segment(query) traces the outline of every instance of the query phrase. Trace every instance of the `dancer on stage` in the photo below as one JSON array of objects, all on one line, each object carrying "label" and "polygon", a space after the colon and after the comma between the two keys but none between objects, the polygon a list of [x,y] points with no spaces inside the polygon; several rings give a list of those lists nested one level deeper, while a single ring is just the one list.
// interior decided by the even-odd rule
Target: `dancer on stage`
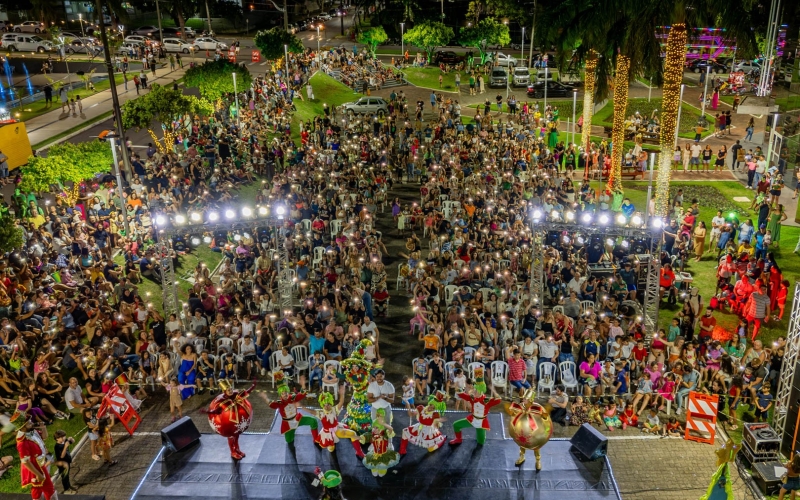
[{"label": "dancer on stage", "polygon": [[457,396],[471,405],[471,414],[465,418],[454,422],[453,426],[455,433],[455,438],[448,443],[451,445],[457,445],[462,443],[462,429],[473,426],[476,430],[476,440],[478,444],[483,445],[486,439],[486,431],[490,430],[490,424],[488,418],[488,414],[491,408],[503,401],[499,398],[493,398],[487,399],[485,394],[479,394],[473,389],[468,393],[459,393]]},{"label": "dancer on stage", "polygon": [[35,426],[34,422],[28,417],[27,413],[17,411],[11,416],[10,423],[17,430],[16,445],[21,459],[21,488],[31,487],[31,495],[33,500],[58,500],[58,496],[49,474],[44,441],[47,437],[47,431],[44,425]]},{"label": "dancer on stage", "polygon": [[521,399],[521,403],[511,403],[506,409],[507,413],[512,417],[509,429],[513,440],[520,446],[520,454],[518,460],[514,463],[518,466],[525,462],[525,456],[526,450],[533,450],[536,458],[536,470],[541,470],[541,460],[540,449],[549,441],[553,431],[548,411],[542,406],[535,402],[535,391],[528,389]]},{"label": "dancer on stage", "polygon": [[239,435],[247,430],[252,420],[252,407],[248,399],[249,394],[256,386],[255,380],[248,389],[241,391],[235,390],[227,379],[218,380],[218,385],[223,392],[215,397],[210,404],[207,412],[210,425],[217,433],[227,438],[232,458],[239,461],[245,457],[245,453],[240,450],[238,441]]},{"label": "dancer on stage", "polygon": [[442,424],[442,418],[439,412],[433,404],[430,403],[426,406],[418,405],[416,409],[418,423],[405,428],[403,431],[401,444],[399,452],[402,456],[406,454],[407,446],[409,442],[418,446],[425,448],[431,453],[442,446],[446,440],[446,436],[442,434],[439,429]]},{"label": "dancer on stage", "polygon": [[365,456],[361,447],[357,433],[345,427],[343,424],[339,423],[337,415],[339,409],[333,406],[334,398],[330,393],[324,392],[319,395],[318,399],[321,409],[317,411],[317,415],[321,423],[322,428],[317,437],[316,441],[322,448],[326,448],[331,452],[335,451],[335,446],[339,441],[340,438],[349,438],[358,458],[363,459]]},{"label": "dancer on stage", "polygon": [[[386,411],[381,408],[376,411],[376,419],[372,421],[371,428],[371,443],[368,452],[361,462],[371,471],[373,476],[380,477],[384,476],[388,470],[399,462],[399,454],[393,450],[391,440],[395,434],[392,428],[386,424],[385,419]],[[365,436],[361,436],[361,441],[365,440]]]},{"label": "dancer on stage", "polygon": [[313,483],[314,485],[321,484],[323,488],[318,500],[346,500],[342,491],[342,476],[338,471],[330,470],[323,473],[320,467],[316,467],[314,471],[317,477],[317,482]]},{"label": "dancer on stage", "polygon": [[280,414],[282,419],[281,426],[281,433],[284,437],[287,443],[293,443],[295,435],[295,430],[301,425],[308,425],[311,429],[312,435],[315,442],[319,442],[318,427],[317,420],[313,417],[301,415],[298,411],[298,403],[306,397],[307,393],[303,391],[296,393],[291,392],[284,375],[283,371],[278,371],[272,375],[278,383],[278,392],[280,399],[269,403],[270,408],[276,409]]}]

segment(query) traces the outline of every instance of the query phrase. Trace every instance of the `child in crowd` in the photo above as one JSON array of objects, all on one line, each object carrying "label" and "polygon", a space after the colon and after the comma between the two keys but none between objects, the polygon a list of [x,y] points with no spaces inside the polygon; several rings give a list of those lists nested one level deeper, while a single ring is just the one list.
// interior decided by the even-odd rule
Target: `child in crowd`
[{"label": "child in crowd", "polygon": [[663,381],[660,388],[658,390],[658,394],[654,403],[654,408],[656,408],[660,411],[665,411],[665,406],[667,401],[674,401],[676,388],[675,375],[672,371],[663,376]]},{"label": "child in crowd", "polygon": [[622,422],[617,414],[617,407],[615,402],[611,401],[607,406],[606,404],[603,414],[603,422],[609,431],[612,431],[616,428],[622,427]]},{"label": "child in crowd", "polygon": [[650,408],[646,419],[644,422],[642,429],[642,432],[653,434],[657,434],[660,430],[660,421],[655,408]]},{"label": "child in crowd", "polygon": [[227,354],[221,354],[221,370],[218,379],[234,379],[236,375],[236,365],[235,360],[233,355]]},{"label": "child in crowd", "polygon": [[582,425],[589,422],[589,418],[587,410],[582,396],[577,396],[574,401],[571,408],[572,413],[570,419],[570,424],[578,426]]},{"label": "child in crowd", "polygon": [[182,403],[181,390],[192,386],[179,385],[177,377],[173,377],[168,384],[163,384],[169,393],[170,395],[170,412],[172,416],[171,421],[176,422],[176,416],[182,418]]},{"label": "child in crowd", "polygon": [[82,415],[84,422],[87,427],[87,432],[90,441],[91,455],[92,459],[96,461],[100,460],[98,453],[97,441],[99,437],[97,433],[98,425],[98,421],[91,408],[87,408],[83,410]]},{"label": "child in crowd", "polygon": [[661,438],[669,437],[673,437],[680,438],[683,432],[680,423],[674,415],[668,418],[668,423],[663,427],[662,434]]},{"label": "child in crowd", "polygon": [[622,425],[622,429],[624,430],[628,427],[638,427],[638,417],[632,405],[627,405],[622,413],[621,412],[620,418]]},{"label": "child in crowd", "polygon": [[455,409],[458,410],[462,407],[464,411],[470,411],[471,409],[467,407],[467,402],[462,399],[458,397],[457,398],[458,394],[463,393],[467,390],[467,379],[462,369],[457,367],[454,372],[454,376],[453,383],[455,390],[456,398]]},{"label": "child in crowd", "polygon": [[590,424],[597,424],[601,426],[605,425],[604,424],[603,419],[603,410],[599,402],[595,402],[591,407],[588,412],[588,420]]},{"label": "child in crowd", "polygon": [[336,372],[336,366],[330,365],[325,369],[325,373],[322,379],[322,384],[329,385],[334,385],[338,383],[338,378]]},{"label": "child in crowd", "polygon": [[414,414],[411,408],[415,408],[414,403],[415,390],[415,385],[412,377],[408,376],[407,375],[402,386],[403,392],[402,401],[405,406],[410,417]]},{"label": "child in crowd", "polygon": [[314,353],[309,361],[309,390],[313,390],[313,384],[316,379],[319,383],[321,388],[325,358],[321,352],[318,351]]},{"label": "child in crowd", "polygon": [[773,396],[770,392],[771,388],[769,383],[767,381],[756,394],[757,398],[756,402],[755,415],[757,422],[763,422],[767,420],[768,414],[774,403]]},{"label": "child in crowd", "polygon": [[65,495],[75,494],[77,490],[71,486],[69,476],[72,459],[69,449],[70,445],[74,444],[75,440],[71,437],[67,437],[66,432],[62,429],[58,429],[54,435],[55,440],[54,451],[54,460],[60,474]]}]

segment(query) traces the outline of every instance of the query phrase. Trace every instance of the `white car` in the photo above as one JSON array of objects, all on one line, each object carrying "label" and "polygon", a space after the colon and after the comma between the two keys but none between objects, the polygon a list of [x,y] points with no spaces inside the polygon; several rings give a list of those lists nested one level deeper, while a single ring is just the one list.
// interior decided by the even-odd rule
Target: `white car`
[{"label": "white car", "polygon": [[86,38],[75,38],[65,44],[65,50],[67,54],[84,53],[93,55],[97,55],[103,51],[103,46],[92,39]]},{"label": "white car", "polygon": [[193,45],[177,38],[165,38],[162,43],[165,51],[168,52],[181,52],[187,54],[191,52]]},{"label": "white car", "polygon": [[196,39],[192,42],[196,51],[204,50],[210,50],[215,51],[219,48],[221,50],[227,50],[228,46],[224,43],[219,41],[214,38],[210,37],[201,37]]},{"label": "white car", "polygon": [[136,54],[141,44],[136,43],[132,42],[123,42],[117,50],[117,54],[130,56],[132,54]]},{"label": "white car", "polygon": [[516,58],[512,56],[505,54],[501,52],[495,53],[490,53],[487,60],[491,61],[495,61],[500,66],[516,66],[518,62]]},{"label": "white car", "polygon": [[139,35],[130,35],[124,38],[124,42],[134,43],[145,46],[154,45],[158,45],[158,42],[149,38],[145,36]]},{"label": "white car", "polygon": [[323,13],[319,15],[318,18],[324,21],[328,21],[332,19],[332,17],[327,13]]},{"label": "white car", "polygon": [[363,97],[356,101],[342,104],[342,108],[346,113],[359,114],[371,114],[375,113],[382,117],[388,113],[388,104],[383,98],[377,97]]},{"label": "white car", "polygon": [[6,41],[5,35],[3,39],[3,48],[11,52],[19,51],[24,52],[37,52],[41,53],[55,50],[55,48],[51,42],[43,39],[35,35],[16,35],[13,41]]},{"label": "white car", "polygon": [[735,64],[735,71],[742,71],[745,73],[749,73],[753,71],[761,71],[761,66],[760,62],[756,61],[750,61],[746,60],[744,61],[740,61]]},{"label": "white car", "polygon": [[22,32],[29,33],[40,33],[44,31],[45,27],[44,23],[33,21],[26,21],[14,27],[14,31],[18,33]]}]

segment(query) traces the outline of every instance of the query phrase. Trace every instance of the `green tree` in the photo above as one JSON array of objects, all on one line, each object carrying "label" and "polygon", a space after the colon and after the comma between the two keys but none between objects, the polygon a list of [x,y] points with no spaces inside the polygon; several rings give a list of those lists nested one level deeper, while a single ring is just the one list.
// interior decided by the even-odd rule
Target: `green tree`
[{"label": "green tree", "polygon": [[15,220],[7,214],[0,216],[0,253],[4,254],[18,248],[21,248],[23,244],[23,235],[22,228],[18,226]]},{"label": "green tree", "polygon": [[187,87],[198,87],[203,97],[213,102],[225,95],[234,92],[233,78],[232,73],[236,72],[236,88],[241,91],[249,88],[252,82],[251,74],[244,64],[234,64],[225,59],[214,61],[209,61],[186,70],[184,81]]},{"label": "green tree", "polygon": [[482,64],[486,62],[486,49],[488,45],[497,45],[504,46],[511,43],[508,26],[495,20],[494,18],[486,18],[473,25],[469,25],[460,29],[459,41],[463,45],[479,49]]},{"label": "green tree", "polygon": [[99,173],[109,172],[113,164],[113,157],[109,143],[97,141],[75,143],[65,142],[51,147],[48,151],[48,157],[30,157],[27,164],[22,167],[22,182],[20,186],[23,191],[34,192],[40,192],[47,191],[51,184],[59,184],[63,186],[69,183],[81,182]]},{"label": "green tree", "polygon": [[373,57],[376,57],[376,47],[380,44],[385,42],[389,38],[382,26],[377,26],[366,29],[358,34],[356,40],[360,43],[368,46]]},{"label": "green tree", "polygon": [[192,111],[193,102],[179,90],[153,84],[149,92],[123,104],[122,109],[122,124],[124,129],[150,129],[153,121],[169,122],[175,117]]},{"label": "green tree", "polygon": [[416,25],[405,33],[403,38],[406,42],[418,47],[423,48],[426,52],[429,63],[433,55],[434,50],[438,47],[446,45],[453,37],[454,33],[452,29],[441,22],[435,21],[425,21]]},{"label": "green tree", "polygon": [[262,30],[257,33],[254,38],[254,43],[261,52],[262,56],[268,60],[277,60],[284,56],[284,45],[288,46],[289,53],[302,53],[304,50],[301,40],[296,36],[286,31],[283,28],[275,27],[268,30]]}]

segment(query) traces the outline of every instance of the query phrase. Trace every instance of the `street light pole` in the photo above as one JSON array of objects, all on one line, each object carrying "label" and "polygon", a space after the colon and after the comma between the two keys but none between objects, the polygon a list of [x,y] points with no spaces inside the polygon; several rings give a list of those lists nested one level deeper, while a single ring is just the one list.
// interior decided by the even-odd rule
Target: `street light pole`
[{"label": "street light pole", "polygon": [[576,105],[577,93],[577,89],[573,89],[573,101],[572,124],[573,122],[572,129],[572,139],[571,143],[574,144],[576,128]]},{"label": "street light pole", "polygon": [[65,41],[64,37],[59,37],[59,41],[61,42],[61,50],[63,53],[64,61],[66,65],[67,73],[67,78],[68,82],[67,83],[68,91],[71,90],[71,75],[68,64],[68,60],[66,56]]},{"label": "street light pole", "polygon": [[205,0],[205,4],[207,16],[207,20],[208,26],[209,35],[213,32],[212,25],[208,3],[208,0]]},{"label": "street light pole", "polygon": [[778,124],[779,114],[775,113],[774,118],[770,132],[768,142],[767,154],[766,158],[767,162],[767,169],[772,165],[772,154],[775,132],[776,134],[776,129]]},{"label": "street light pole", "polygon": [[82,37],[86,38],[85,37],[85,31],[82,22],[82,15],[83,14],[79,13],[79,22],[81,27]]},{"label": "street light pole", "polygon": [[533,17],[531,33],[531,40],[529,53],[528,64],[528,68],[532,67],[532,55],[534,47],[535,22],[536,12],[536,0],[534,0],[533,13]]},{"label": "street light pole", "polygon": [[520,59],[524,60],[524,49],[525,31],[525,27],[522,27],[522,38],[521,51],[521,55]]},{"label": "street light pole", "polygon": [[317,56],[318,62],[320,59],[320,28],[318,23],[317,28]]},{"label": "street light pole", "polygon": [[289,67],[288,50],[288,46],[286,43],[284,47],[285,49],[285,55],[286,75],[286,80],[287,86],[288,88],[289,76]]},{"label": "street light pole", "polygon": [[685,86],[685,84],[681,84],[681,90],[680,94],[678,111],[676,127],[674,134],[673,149],[677,144],[678,136],[679,132],[681,119],[682,103]]},{"label": "street light pole", "polygon": [[549,69],[546,64],[545,66],[545,70],[544,91],[544,107],[546,110],[547,104],[547,97],[548,77],[548,69]]},{"label": "street light pole", "polygon": [[[126,205],[123,196],[122,181],[117,153],[117,140],[119,137],[112,133],[107,136],[110,141],[112,151],[112,155],[114,163],[114,171],[117,182],[117,191],[121,213],[125,214],[123,217],[123,223],[126,236],[130,237],[131,233],[130,232],[129,222],[125,208]],[[121,145],[121,149],[124,149],[124,141]]]},{"label": "street light pole", "polygon": [[158,23],[159,33],[159,39],[161,43],[163,49],[163,34],[161,18],[159,0],[156,0],[157,19]]},{"label": "street light pole", "polygon": [[707,98],[707,92],[708,82],[710,74],[710,63],[706,69],[706,75],[704,83],[703,97],[702,106],[702,111],[701,116],[705,117],[705,113]]},{"label": "street light pole", "polygon": [[445,19],[444,8],[444,0],[441,0],[441,18],[443,23],[444,17]]},{"label": "street light pole", "polygon": [[404,48],[404,38],[403,40],[404,32],[404,24],[406,23],[400,23],[401,29],[401,58],[405,59],[404,58],[404,53],[405,55]]}]

